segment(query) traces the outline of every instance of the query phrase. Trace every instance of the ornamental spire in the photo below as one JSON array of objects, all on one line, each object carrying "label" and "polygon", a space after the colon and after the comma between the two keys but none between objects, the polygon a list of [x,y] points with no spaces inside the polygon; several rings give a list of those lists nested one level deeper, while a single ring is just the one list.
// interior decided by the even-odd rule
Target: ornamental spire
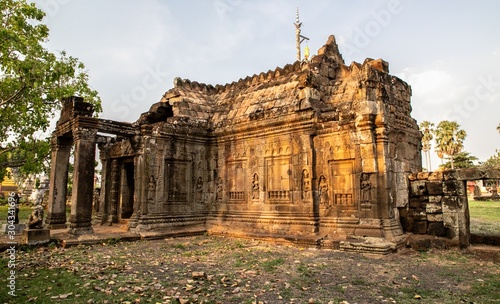
[{"label": "ornamental spire", "polygon": [[301,59],[301,42],[305,41],[303,40],[308,40],[310,39],[306,37],[301,35],[301,28],[302,22],[300,22],[299,15],[299,9],[297,6],[296,21],[294,24],[296,28],[296,44],[297,60],[300,61]]}]

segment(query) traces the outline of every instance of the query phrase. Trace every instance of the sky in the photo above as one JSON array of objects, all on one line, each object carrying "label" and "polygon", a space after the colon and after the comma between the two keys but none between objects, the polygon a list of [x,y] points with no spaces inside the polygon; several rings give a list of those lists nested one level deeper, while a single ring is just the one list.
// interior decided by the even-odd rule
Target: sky
[{"label": "sky", "polygon": [[[500,135],[496,128],[500,122],[500,1],[428,0],[239,0],[38,0],[34,1],[47,15],[43,22],[51,29],[47,48],[55,52],[64,50],[84,63],[90,75],[90,85],[100,93],[103,107],[102,118],[133,122],[168,90],[173,87],[173,79],[177,77],[214,85],[229,83],[242,78],[284,66],[295,61],[295,19],[298,6],[303,35],[309,38],[307,43],[313,55],[327,40],[329,35],[335,35],[346,65],[354,61],[362,63],[367,58],[382,58],[389,63],[390,73],[406,81],[412,88],[412,115],[418,123],[427,120],[437,124],[443,120],[457,121],[466,132],[465,150],[483,161],[492,156],[500,145]],[[440,162],[434,152],[431,169],[435,169]]]}]

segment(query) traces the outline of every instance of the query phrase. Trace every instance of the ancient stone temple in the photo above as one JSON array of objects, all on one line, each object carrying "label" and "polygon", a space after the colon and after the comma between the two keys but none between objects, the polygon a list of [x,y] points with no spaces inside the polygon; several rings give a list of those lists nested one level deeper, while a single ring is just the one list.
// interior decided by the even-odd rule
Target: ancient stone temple
[{"label": "ancient stone temple", "polygon": [[[167,231],[183,233],[206,233],[281,240],[327,247],[356,246],[351,240],[361,237],[376,237],[395,242],[402,233],[397,208],[408,205],[408,174],[421,170],[420,135],[416,121],[410,117],[411,86],[389,73],[388,63],[380,59],[346,65],[332,35],[315,57],[228,84],[214,86],[176,78],[173,87],[133,124],[120,123],[90,117],[91,113],[80,110],[86,104],[73,98],[66,102],[62,120],[54,134],[51,193],[47,224],[55,226],[65,222],[61,198],[65,191],[64,169],[67,165],[68,144],[76,144],[75,171],[83,173],[74,182],[70,230],[77,234],[91,232],[92,188],[94,149],[98,143],[102,165],[102,182],[97,217],[93,225],[127,221],[130,229],[136,231]],[[106,134],[117,134],[113,139]]]}]

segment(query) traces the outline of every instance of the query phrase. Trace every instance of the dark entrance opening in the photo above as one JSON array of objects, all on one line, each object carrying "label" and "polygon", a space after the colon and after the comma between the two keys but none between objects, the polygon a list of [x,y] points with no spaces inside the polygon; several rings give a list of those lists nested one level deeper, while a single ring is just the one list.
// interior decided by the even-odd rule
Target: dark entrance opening
[{"label": "dark entrance opening", "polygon": [[121,187],[120,210],[120,219],[128,219],[132,216],[133,212],[134,190],[134,165],[133,160],[129,162],[124,162],[123,165]]}]

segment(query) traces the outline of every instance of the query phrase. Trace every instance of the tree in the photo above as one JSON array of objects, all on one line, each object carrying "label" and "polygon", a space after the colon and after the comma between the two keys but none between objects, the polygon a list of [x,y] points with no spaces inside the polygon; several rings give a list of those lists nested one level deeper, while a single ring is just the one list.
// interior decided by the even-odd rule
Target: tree
[{"label": "tree", "polygon": [[420,130],[422,134],[422,151],[424,152],[426,159],[426,167],[428,171],[432,171],[431,166],[430,152],[431,148],[431,142],[433,138],[434,126],[434,124],[428,121],[424,121],[418,126],[420,126]]},{"label": "tree", "polygon": [[451,169],[454,169],[454,156],[461,152],[463,148],[463,142],[467,135],[464,130],[460,129],[460,125],[456,122],[452,121],[441,121],[438,125],[435,131],[436,150],[444,155],[448,156],[451,164]]},{"label": "tree", "polygon": [[[464,151],[462,151],[453,156],[454,169],[455,168],[471,168],[476,167],[475,161],[476,163],[479,159],[468,152]],[[450,160],[443,164],[443,167],[448,169],[452,168],[451,165],[451,157]]]},{"label": "tree", "polygon": [[483,163],[482,164],[483,167],[486,168],[490,169],[495,168],[497,169],[500,168],[500,151],[496,150],[494,154]]},{"label": "tree", "polygon": [[42,171],[46,164],[50,150],[47,132],[51,121],[61,107],[61,98],[73,95],[79,95],[94,105],[97,113],[101,111],[100,99],[96,91],[88,85],[88,75],[83,64],[76,58],[69,56],[64,52],[55,54],[47,50],[44,45],[48,38],[49,32],[47,26],[41,23],[45,13],[33,4],[29,4],[24,0],[1,0],[0,5],[1,16],[0,39],[0,179],[2,181],[6,167],[18,167],[22,173],[37,173]]}]

